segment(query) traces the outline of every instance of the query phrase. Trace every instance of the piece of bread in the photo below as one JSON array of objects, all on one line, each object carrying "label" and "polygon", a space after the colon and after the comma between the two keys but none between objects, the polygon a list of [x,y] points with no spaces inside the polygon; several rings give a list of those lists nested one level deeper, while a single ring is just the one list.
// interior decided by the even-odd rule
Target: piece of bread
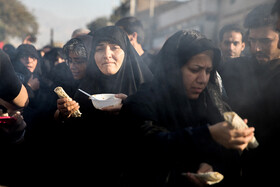
[{"label": "piece of bread", "polygon": [[[54,91],[58,96],[60,98],[66,98],[71,99],[68,95],[64,90],[62,87],[56,87],[54,90]],[[75,112],[70,115],[73,117],[81,117],[82,113],[78,110],[75,111]]]},{"label": "piece of bread", "polygon": [[[214,172],[213,170],[213,172],[197,173],[190,173],[199,179],[206,182],[207,184],[212,185],[218,183],[223,180],[224,176],[220,173],[218,172]],[[186,175],[186,173],[182,173],[182,175]]]},{"label": "piece of bread", "polygon": [[[232,111],[233,112],[226,112],[222,115],[224,115],[225,122],[226,121],[230,124],[235,128],[237,129],[241,129],[248,128],[247,124],[239,117],[239,115]],[[250,142],[248,144],[248,148],[254,148],[258,147],[259,144],[256,139],[255,136],[254,136]]]}]

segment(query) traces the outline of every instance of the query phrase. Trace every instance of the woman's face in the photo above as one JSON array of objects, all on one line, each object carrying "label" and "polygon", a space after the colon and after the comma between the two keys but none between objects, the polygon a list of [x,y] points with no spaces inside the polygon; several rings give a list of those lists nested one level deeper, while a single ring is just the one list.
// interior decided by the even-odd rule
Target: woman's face
[{"label": "woman's face", "polygon": [[87,60],[86,58],[82,58],[76,54],[72,52],[70,52],[69,55],[68,64],[73,76],[75,80],[79,80],[81,79],[85,76],[86,72],[87,64]]},{"label": "woman's face", "polygon": [[107,42],[100,42],[97,46],[95,52],[94,58],[97,65],[101,72],[106,75],[113,75],[117,73],[122,65],[125,55],[124,51],[123,51],[119,45],[115,44],[111,44]]},{"label": "woman's face", "polygon": [[201,53],[200,53],[192,57],[181,69],[183,79],[183,83],[186,90],[187,96],[190,99],[198,99],[199,96],[206,87],[209,81],[210,75],[211,70],[212,72],[212,64],[213,52],[211,51],[206,51]]},{"label": "woman's face", "polygon": [[20,61],[31,73],[33,73],[37,65],[38,61],[36,58],[28,57],[22,57],[21,56]]}]

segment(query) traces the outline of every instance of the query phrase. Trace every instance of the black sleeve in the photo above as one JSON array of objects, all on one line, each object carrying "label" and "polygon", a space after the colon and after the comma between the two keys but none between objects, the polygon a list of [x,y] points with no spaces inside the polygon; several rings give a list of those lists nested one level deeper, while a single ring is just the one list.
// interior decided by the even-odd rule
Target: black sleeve
[{"label": "black sleeve", "polygon": [[21,82],[16,75],[16,74],[9,58],[1,49],[0,52],[0,98],[1,98],[6,101],[11,101],[15,98],[16,98],[19,93],[21,89],[22,84]]},{"label": "black sleeve", "polygon": [[147,142],[147,146],[151,147],[152,151],[156,152],[160,155],[164,155],[168,157],[175,155],[181,155],[184,159],[189,158],[193,158],[197,157],[202,153],[208,153],[209,149],[213,149],[213,147],[217,147],[217,144],[213,140],[210,133],[207,125],[202,126],[194,128],[192,127],[183,128],[179,130],[175,131],[170,131],[162,126],[158,125],[152,120],[143,120],[136,114],[124,103],[120,114],[122,118],[125,125],[123,133],[126,131],[134,136],[129,138],[137,142],[137,139],[143,142]]}]

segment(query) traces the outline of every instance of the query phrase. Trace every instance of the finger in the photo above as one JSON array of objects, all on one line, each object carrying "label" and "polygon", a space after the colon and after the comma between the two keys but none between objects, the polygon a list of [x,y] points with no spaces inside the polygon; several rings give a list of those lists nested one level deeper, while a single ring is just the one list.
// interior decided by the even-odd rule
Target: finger
[{"label": "finger", "polygon": [[122,106],[122,104],[114,106],[110,106],[102,108],[101,109],[102,111],[115,112],[120,111],[120,110]]},{"label": "finger", "polygon": [[118,93],[120,94],[115,94],[115,97],[119,98],[123,100],[127,98],[128,96],[126,94]]},{"label": "finger", "polygon": [[15,119],[16,117],[16,122],[17,124],[21,124],[23,121],[23,116],[19,113],[21,112],[16,112],[13,116]]},{"label": "finger", "polygon": [[69,113],[73,110],[75,110],[75,111],[79,109],[80,106],[76,103],[76,104],[64,107],[66,106],[64,105],[60,105],[59,104],[58,109],[60,112],[66,114],[64,113]]},{"label": "finger", "polygon": [[198,173],[203,173],[211,171],[213,171],[213,170],[212,166],[206,163],[201,163],[199,168],[197,172]]},{"label": "finger", "polygon": [[59,109],[59,112],[63,114],[69,114],[71,112],[66,108],[62,108],[64,109]]},{"label": "finger", "polygon": [[73,103],[75,104],[69,103],[65,103],[64,107],[65,105],[65,110],[66,108],[69,112],[70,111],[74,110],[75,111],[79,109],[79,107],[78,103]]},{"label": "finger", "polygon": [[248,145],[248,144],[252,138],[253,138],[254,134],[250,134],[252,135],[245,137],[241,137],[234,139],[231,143],[231,148],[239,150],[241,150],[241,151],[245,149]]},{"label": "finger", "polygon": [[57,104],[61,105],[65,103],[66,101],[67,103],[67,98],[61,98],[57,99]]},{"label": "finger", "polygon": [[255,130],[255,128],[253,127],[249,127],[251,128],[241,129],[235,129],[233,135],[235,137],[245,137],[252,134]]},{"label": "finger", "polygon": [[200,180],[195,176],[191,173],[187,172],[189,173],[185,173],[184,176],[186,176],[188,180],[197,186],[201,186],[200,187],[204,186],[204,183],[206,183]]}]

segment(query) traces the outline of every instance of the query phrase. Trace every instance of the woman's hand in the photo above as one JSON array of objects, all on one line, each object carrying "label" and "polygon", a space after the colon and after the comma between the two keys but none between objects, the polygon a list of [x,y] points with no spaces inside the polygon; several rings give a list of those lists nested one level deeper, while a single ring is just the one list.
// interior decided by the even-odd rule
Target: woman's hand
[{"label": "woman's hand", "polygon": [[[221,122],[214,125],[209,126],[209,130],[211,134],[213,139],[218,143],[229,149],[236,149],[240,151],[243,151],[247,146],[251,139],[253,138],[255,129],[252,127],[244,129],[235,129],[228,123],[224,121],[225,122]],[[247,123],[247,120],[244,120],[245,123]]]},{"label": "woman's hand", "polygon": [[[112,113],[117,115],[121,109],[123,104],[122,103],[118,105],[105,107],[101,109],[103,111],[112,112]],[[120,99],[124,100],[128,97],[127,96],[126,94],[119,93],[121,94],[115,94],[116,99],[117,98],[121,98]]]},{"label": "woman's hand", "polygon": [[77,110],[80,108],[79,104],[75,101],[71,99],[63,98],[61,98],[57,100],[57,108],[62,116],[68,118]]},{"label": "woman's hand", "polygon": [[9,113],[9,116],[16,118],[14,119],[16,120],[11,123],[3,124],[2,123],[1,128],[5,133],[10,134],[17,132],[23,131],[26,128],[26,124],[24,120],[22,115],[21,115],[20,111],[13,111]]},{"label": "woman's hand", "polygon": [[[199,179],[191,173],[189,172],[185,174],[187,175],[186,176],[188,179],[190,181],[197,186],[201,187],[206,186],[208,186],[206,182]],[[197,173],[202,173],[209,172],[213,171],[213,170],[212,166],[206,163],[201,163],[199,169],[198,168]]]}]

